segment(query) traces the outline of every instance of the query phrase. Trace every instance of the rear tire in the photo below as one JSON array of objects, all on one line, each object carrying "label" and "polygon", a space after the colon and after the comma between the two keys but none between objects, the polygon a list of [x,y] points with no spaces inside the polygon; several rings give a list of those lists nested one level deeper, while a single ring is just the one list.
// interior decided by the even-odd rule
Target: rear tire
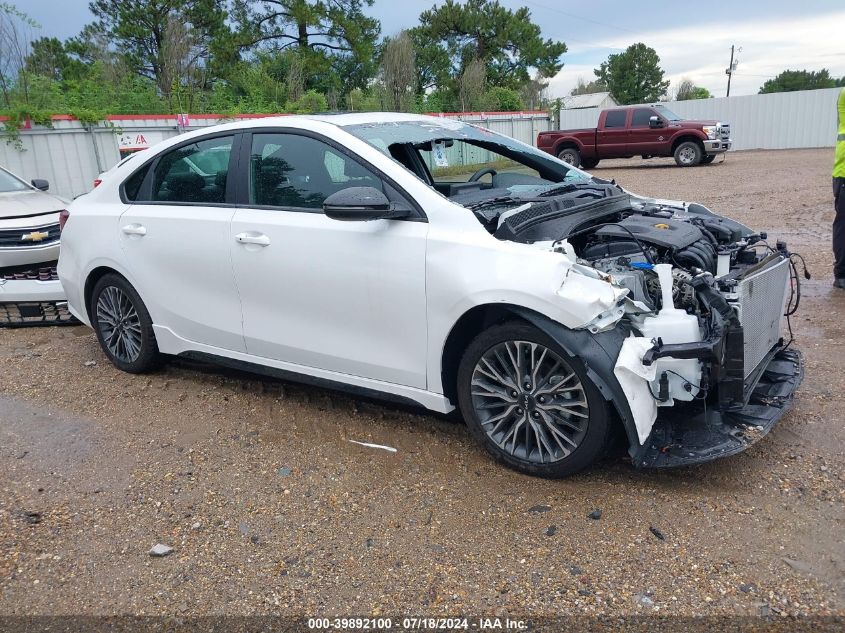
[{"label": "rear tire", "polygon": [[156,369],[160,364],[160,356],[152,325],[152,320],[139,295],[126,279],[116,274],[107,274],[98,280],[92,292],[90,308],[91,322],[104,353],[117,368],[129,373],[144,373]]},{"label": "rear tire", "polygon": [[584,365],[578,358],[570,356],[558,343],[536,328],[523,322],[513,321],[491,327],[478,335],[465,351],[458,370],[457,387],[459,407],[470,430],[492,456],[506,465],[523,473],[548,478],[563,478],[585,469],[604,453],[611,438],[612,418],[607,402],[589,379]]},{"label": "rear tire", "polygon": [[582,164],[582,161],[580,153],[578,149],[573,147],[566,147],[558,153],[558,158],[564,162],[569,164],[577,168]]},{"label": "rear tire", "polygon": [[674,154],[674,158],[677,165],[683,167],[689,167],[698,165],[701,161],[704,154],[701,146],[698,142],[692,141],[686,141],[679,144],[675,150]]},{"label": "rear tire", "polygon": [[586,169],[591,169],[595,167],[600,163],[600,159],[582,159],[581,164],[581,168]]}]

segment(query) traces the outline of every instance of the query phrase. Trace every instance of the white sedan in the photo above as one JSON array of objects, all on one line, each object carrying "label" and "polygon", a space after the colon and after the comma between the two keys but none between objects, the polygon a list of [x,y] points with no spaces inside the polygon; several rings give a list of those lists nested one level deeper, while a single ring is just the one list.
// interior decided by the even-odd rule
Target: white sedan
[{"label": "white sedan", "polygon": [[137,374],[155,369],[165,355],[179,355],[283,377],[415,403],[442,413],[458,407],[472,432],[497,459],[526,473],[559,478],[584,469],[602,454],[615,430],[625,433],[634,465],[654,468],[694,463],[738,452],[766,433],[785,411],[803,374],[801,356],[780,338],[787,289],[795,268],[786,248],[763,250],[764,236],[698,205],[640,198],[529,146],[479,127],[447,119],[403,114],[372,113],[254,120],[217,126],[176,137],[124,162],[100,186],[70,205],[58,270],[73,314],[94,329],[106,355],[118,368]]}]

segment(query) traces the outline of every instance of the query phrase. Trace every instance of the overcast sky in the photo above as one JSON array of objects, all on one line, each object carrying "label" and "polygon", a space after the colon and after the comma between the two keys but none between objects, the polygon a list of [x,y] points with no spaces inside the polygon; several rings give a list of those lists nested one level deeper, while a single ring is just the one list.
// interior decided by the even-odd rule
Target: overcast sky
[{"label": "overcast sky", "polygon": [[[589,81],[594,78],[592,70],[610,55],[639,40],[656,49],[661,59],[661,65],[674,86],[682,78],[689,78],[718,96],[724,96],[731,43],[743,48],[738,54],[739,66],[733,77],[731,91],[734,95],[756,93],[765,80],[788,68],[815,70],[827,67],[835,77],[845,76],[845,3],[841,0],[744,0],[699,2],[651,0],[642,1],[620,0],[569,2],[558,0],[500,0],[501,4],[513,8],[527,6],[546,37],[564,41],[569,51],[563,56],[564,68],[550,81],[549,92],[552,97],[567,95],[580,76]],[[16,4],[42,26],[35,34],[65,38],[75,35],[92,17],[88,9],[88,0],[18,0]],[[389,35],[416,24],[418,14],[436,4],[430,0],[376,0],[369,12],[382,21],[383,34]]]}]

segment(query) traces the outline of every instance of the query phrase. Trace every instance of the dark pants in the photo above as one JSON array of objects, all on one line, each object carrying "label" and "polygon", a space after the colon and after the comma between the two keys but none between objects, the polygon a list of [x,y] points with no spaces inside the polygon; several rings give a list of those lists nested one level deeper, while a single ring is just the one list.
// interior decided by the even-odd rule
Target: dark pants
[{"label": "dark pants", "polygon": [[833,225],[833,250],[835,259],[834,272],[835,279],[845,279],[845,178],[833,178],[833,189],[836,213]]}]

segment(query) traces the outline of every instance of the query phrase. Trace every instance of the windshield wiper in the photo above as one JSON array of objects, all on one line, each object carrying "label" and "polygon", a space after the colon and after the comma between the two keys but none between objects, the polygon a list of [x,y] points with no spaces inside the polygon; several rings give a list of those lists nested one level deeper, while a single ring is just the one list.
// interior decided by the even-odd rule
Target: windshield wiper
[{"label": "windshield wiper", "polygon": [[510,196],[499,196],[468,204],[464,204],[465,208],[473,211],[485,207],[493,205],[503,205],[511,203],[522,203],[526,200]]}]

